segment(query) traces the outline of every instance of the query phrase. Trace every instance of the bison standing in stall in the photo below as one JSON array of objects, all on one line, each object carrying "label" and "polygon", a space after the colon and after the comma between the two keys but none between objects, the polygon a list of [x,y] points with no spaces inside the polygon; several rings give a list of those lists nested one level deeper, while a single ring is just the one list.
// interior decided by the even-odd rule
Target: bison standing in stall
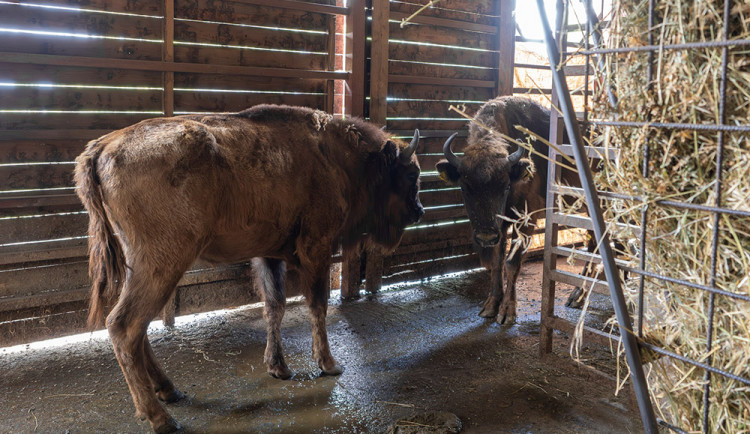
[{"label": "bison standing in stall", "polygon": [[[546,203],[547,181],[547,160],[535,154],[529,159],[523,157],[525,150],[472,122],[469,132],[468,144],[461,158],[452,152],[451,143],[456,133],[445,142],[443,150],[446,158],[437,163],[437,169],[441,177],[447,184],[460,186],[482,263],[486,267],[491,270],[491,290],[480,312],[480,316],[488,318],[498,317],[498,322],[514,321],[516,314],[516,297],[515,286],[524,254],[520,249],[516,249],[503,265],[507,242],[508,221],[499,219],[498,214],[514,219],[518,216],[511,209],[532,212],[544,209]],[[550,132],[550,111],[535,101],[523,97],[506,96],[490,100],[481,107],[475,117],[478,122],[499,132],[518,140],[526,140],[526,135],[514,127],[519,124],[545,139]],[[535,139],[532,147],[539,153],[547,156],[547,145]],[[576,174],[569,174],[562,179],[570,184],[578,183]],[[528,225],[520,228],[525,236],[530,236],[534,228]],[[543,214],[537,213],[534,218],[542,218]],[[503,293],[503,273],[505,288]]]},{"label": "bison standing in stall", "polygon": [[172,402],[182,397],[156,361],[146,335],[147,324],[160,312],[173,293],[180,278],[198,257],[214,264],[252,260],[264,299],[268,335],[264,360],[271,375],[281,378],[291,377],[282,352],[280,325],[285,308],[284,279],[286,265],[296,270],[310,311],[313,339],[313,357],[325,374],[337,375],[343,371],[330,352],[325,325],[329,287],[329,267],[334,248],[340,243],[371,242],[387,251],[396,248],[406,226],[418,221],[424,212],[418,198],[420,168],[414,154],[419,138],[417,131],[410,145],[394,141],[376,126],[357,119],[338,120],[323,112],[301,107],[262,105],[234,114],[201,115],[151,119],[91,141],[77,160],[75,175],[78,194],[89,214],[90,272],[93,282],[89,321],[92,326],[103,323],[106,308],[114,304],[106,320],[114,351],[130,390],[139,417],[147,418],[156,432],[167,432],[181,428],[158,401]]}]

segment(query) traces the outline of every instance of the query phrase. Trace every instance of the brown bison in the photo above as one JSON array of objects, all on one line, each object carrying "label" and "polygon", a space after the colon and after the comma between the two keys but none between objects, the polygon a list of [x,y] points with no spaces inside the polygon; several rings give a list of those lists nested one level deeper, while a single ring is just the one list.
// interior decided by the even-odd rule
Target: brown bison
[{"label": "brown bison", "polygon": [[[474,240],[478,247],[482,264],[491,270],[491,290],[480,312],[480,316],[488,318],[498,317],[499,322],[514,321],[516,314],[516,299],[515,286],[523,257],[522,249],[515,249],[504,265],[505,289],[503,294],[503,264],[507,242],[508,221],[499,219],[498,214],[515,220],[518,216],[512,210],[533,212],[545,209],[547,185],[547,160],[537,155],[532,155],[531,159],[523,158],[525,150],[476,124],[472,122],[469,132],[468,144],[461,158],[452,152],[451,143],[456,133],[445,142],[443,150],[446,158],[437,163],[437,169],[442,179],[450,185],[460,186],[463,198],[474,233]],[[506,96],[491,100],[484,104],[475,116],[475,120],[486,126],[515,139],[525,141],[526,135],[514,127],[520,124],[544,139],[548,137],[550,129],[550,111],[533,100],[512,96]],[[547,145],[535,139],[532,145],[537,152],[547,156]],[[520,228],[525,236],[531,235],[534,226],[527,225]],[[563,180],[570,183],[578,182],[577,177],[568,175]],[[533,214],[534,219],[544,217],[543,212]]]},{"label": "brown bison", "polygon": [[233,114],[197,115],[147,120],[91,141],[77,160],[75,175],[78,194],[90,216],[89,232],[90,272],[93,282],[89,321],[92,326],[103,323],[106,307],[114,304],[105,323],[139,417],[147,418],[156,432],[167,432],[181,428],[156,398],[169,403],[182,397],[157,362],[146,335],[147,324],[163,309],[183,274],[198,257],[213,264],[253,260],[257,284],[263,291],[267,324],[267,345],[264,358],[269,374],[283,379],[291,376],[282,352],[280,325],[285,308],[284,279],[287,266],[295,270],[310,311],[313,340],[313,356],[324,374],[336,375],[343,371],[330,352],[325,323],[329,290],[329,267],[334,249],[343,241],[346,246],[363,240],[387,251],[397,247],[406,225],[418,222],[424,211],[418,199],[420,169],[414,152],[419,140],[418,130],[410,145],[395,141],[377,127],[358,119],[336,119],[324,112],[300,107],[261,105]]}]

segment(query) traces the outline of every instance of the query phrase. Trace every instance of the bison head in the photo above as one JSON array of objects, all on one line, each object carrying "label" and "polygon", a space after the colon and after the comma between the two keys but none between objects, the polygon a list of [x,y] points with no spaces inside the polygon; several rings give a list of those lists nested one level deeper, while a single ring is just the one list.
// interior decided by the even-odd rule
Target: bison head
[{"label": "bison head", "polygon": [[382,178],[375,192],[378,204],[372,216],[371,231],[373,241],[389,251],[395,248],[400,241],[406,226],[418,222],[424,213],[424,209],[418,198],[420,168],[415,153],[419,140],[419,131],[415,130],[414,137],[409,145],[386,139],[381,151],[377,158],[377,164],[369,166],[378,168],[371,176]]},{"label": "bison head", "polygon": [[474,239],[479,246],[488,247],[496,245],[501,237],[497,216],[506,215],[509,195],[518,182],[526,182],[533,166],[530,160],[523,158],[524,148],[520,148],[508,156],[507,144],[503,141],[492,146],[478,146],[468,148],[463,157],[456,156],[451,149],[451,144],[457,133],[446,140],[443,147],[445,159],[437,163],[436,167],[441,179],[450,185],[459,186],[461,190],[464,201],[474,233]]}]

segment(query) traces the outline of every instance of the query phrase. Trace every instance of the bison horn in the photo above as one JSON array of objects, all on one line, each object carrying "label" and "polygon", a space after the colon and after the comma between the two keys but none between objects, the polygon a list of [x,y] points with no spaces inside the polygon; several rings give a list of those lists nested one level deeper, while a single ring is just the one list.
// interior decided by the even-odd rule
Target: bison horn
[{"label": "bison horn", "polygon": [[402,155],[404,159],[409,159],[416,150],[420,137],[419,130],[415,129],[414,135],[412,141],[411,141],[409,146],[403,151]]},{"label": "bison horn", "polygon": [[443,146],[443,151],[446,158],[450,164],[457,168],[461,167],[460,166],[460,161],[459,157],[452,152],[451,147],[452,142],[459,133],[454,133],[447,139]]},{"label": "bison horn", "polygon": [[508,157],[508,161],[513,165],[517,164],[524,155],[525,149],[525,148],[521,146],[518,146],[518,149],[512,154]]}]

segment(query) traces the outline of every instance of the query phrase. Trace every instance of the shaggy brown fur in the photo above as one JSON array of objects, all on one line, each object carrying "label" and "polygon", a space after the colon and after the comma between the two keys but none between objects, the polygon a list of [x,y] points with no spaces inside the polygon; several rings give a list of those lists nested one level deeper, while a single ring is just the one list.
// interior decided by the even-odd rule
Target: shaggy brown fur
[{"label": "shaggy brown fur", "polygon": [[330,353],[325,326],[328,292],[328,272],[334,247],[341,243],[359,243],[363,237],[387,251],[396,247],[406,226],[419,220],[424,211],[417,197],[419,168],[412,147],[391,140],[387,134],[375,126],[358,119],[338,120],[323,112],[299,107],[260,105],[236,114],[186,116],[147,120],[92,141],[78,158],[75,174],[78,195],[89,212],[90,270],[93,283],[89,318],[91,325],[102,324],[107,308],[115,303],[105,321],[115,352],[132,395],[138,415],[149,420],[156,431],[170,431],[180,427],[157,400],[172,401],[182,397],[154,359],[146,334],[147,325],[162,309],[182,275],[198,257],[217,264],[253,260],[257,283],[265,299],[264,315],[268,322],[268,340],[265,359],[270,375],[287,379],[291,374],[284,361],[279,328],[285,307],[284,278],[287,265],[296,271],[310,310],[313,335],[313,356],[326,375],[343,371]]},{"label": "shaggy brown fur", "polygon": [[[518,249],[505,263],[505,290],[503,293],[503,265],[507,243],[507,231],[509,223],[503,220],[498,224],[497,214],[501,214],[513,219],[518,217],[511,209],[531,212],[544,209],[546,201],[547,175],[547,159],[532,154],[531,159],[521,159],[516,165],[508,161],[509,153],[517,151],[517,145],[509,142],[472,122],[470,129],[468,143],[460,160],[460,168],[444,159],[437,163],[437,169],[447,183],[460,186],[474,232],[474,236],[483,265],[491,271],[491,290],[479,315],[488,318],[497,318],[500,323],[515,320],[516,312],[515,286],[524,254]],[[518,140],[525,141],[526,135],[514,127],[521,124],[541,137],[547,138],[549,134],[550,118],[549,110],[532,100],[520,97],[506,96],[491,100],[484,104],[474,117],[479,123]],[[545,155],[548,151],[544,143],[534,140],[533,145],[535,150]],[[533,226],[525,226],[520,229],[528,237],[533,231]],[[543,213],[536,213],[536,218],[543,218]],[[513,231],[513,238],[519,236]]]}]

